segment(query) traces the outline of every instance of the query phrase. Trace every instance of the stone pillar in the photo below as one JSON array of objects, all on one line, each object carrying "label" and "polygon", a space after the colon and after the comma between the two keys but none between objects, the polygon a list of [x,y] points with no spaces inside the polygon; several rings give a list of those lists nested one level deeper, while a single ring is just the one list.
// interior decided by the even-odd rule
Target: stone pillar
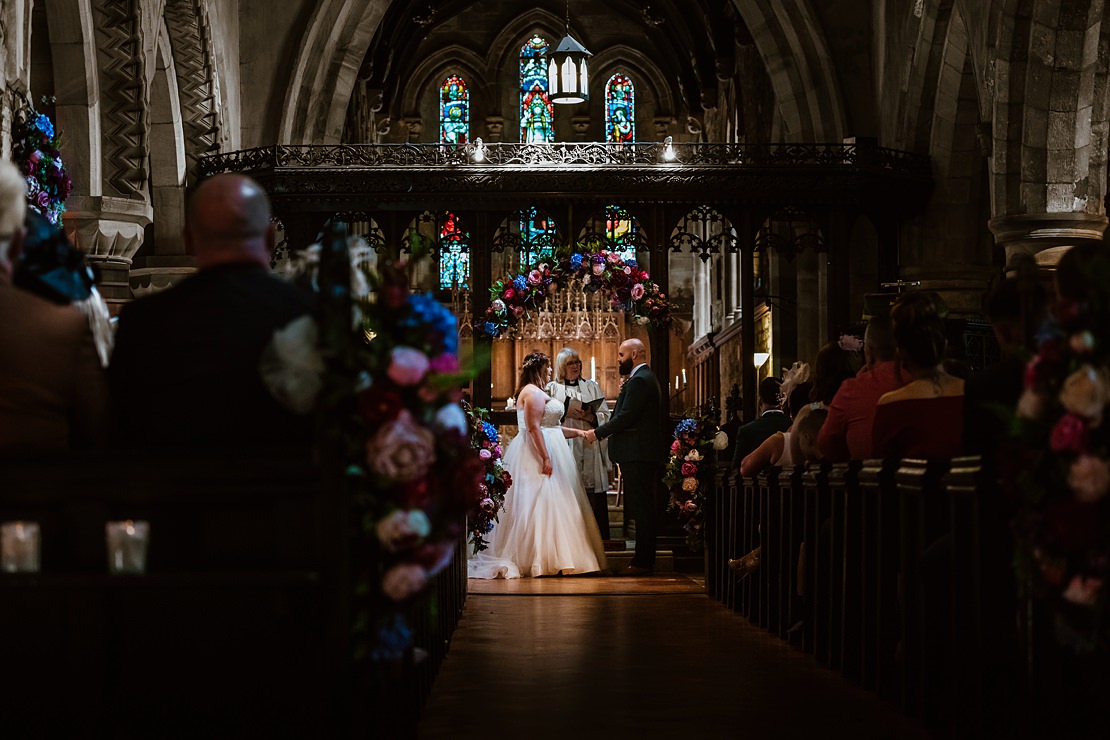
[{"label": "stone pillar", "polygon": [[101,274],[100,291],[109,305],[126,303],[132,296],[130,286],[130,270],[134,256],[142,245],[146,229],[152,220],[152,207],[145,202],[126,198],[79,196],[68,198],[66,212],[63,217],[63,227],[72,242],[85,252],[89,262],[97,268]]}]

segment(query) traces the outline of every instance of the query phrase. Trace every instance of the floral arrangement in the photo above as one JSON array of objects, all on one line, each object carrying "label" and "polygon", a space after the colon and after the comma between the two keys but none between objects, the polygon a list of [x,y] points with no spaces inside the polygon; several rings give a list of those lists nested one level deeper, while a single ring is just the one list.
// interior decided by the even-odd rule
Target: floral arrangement
[{"label": "floral arrangement", "polygon": [[577,252],[532,266],[523,273],[497,282],[490,288],[491,302],[480,328],[488,335],[494,338],[507,334],[530,309],[537,309],[546,295],[556,288],[565,286],[575,279],[580,280],[588,293],[604,291],[613,306],[632,313],[636,323],[667,327],[671,324],[670,307],[665,294],[651,281],[649,273],[639,267],[634,259],[624,259],[616,252],[601,250],[593,252]]},{"label": "floral arrangement", "polygon": [[37,112],[29,99],[23,97],[19,106],[15,111],[12,126],[12,158],[25,177],[29,207],[48,218],[56,226],[61,226],[61,216],[65,209],[64,202],[72,190],[72,182],[66,171],[59,152],[60,137],[48,115]]},{"label": "floral arrangement", "polygon": [[711,451],[721,451],[728,447],[728,434],[719,430],[710,413],[697,417],[687,417],[680,421],[674,430],[674,440],[670,449],[670,457],[666,466],[663,479],[670,492],[668,510],[674,512],[680,519],[687,534],[687,541],[692,546],[701,546],[704,534],[704,515],[705,493],[713,484],[714,468]]},{"label": "floral arrangement", "polygon": [[469,522],[469,540],[475,554],[489,547],[485,537],[489,534],[497,521],[504,502],[506,492],[512,484],[511,476],[503,466],[499,434],[496,427],[486,419],[488,412],[483,409],[476,409],[464,403],[470,422],[470,442],[485,467],[485,477],[479,488],[479,493],[483,496]]},{"label": "floral arrangement", "polygon": [[[355,621],[355,656],[382,660],[399,659],[412,642],[405,616],[436,574],[449,564],[460,541],[468,517],[474,518],[483,499],[492,498],[486,459],[471,445],[472,424],[460,402],[460,386],[467,378],[458,365],[456,318],[430,295],[410,293],[406,264],[384,261],[357,280],[341,269],[331,286],[319,280],[322,319],[318,325],[312,318],[300,318],[278,333],[263,355],[261,373],[272,393],[293,410],[305,412],[322,405],[326,414],[339,420],[335,442],[342,450],[356,531],[352,545]],[[324,264],[331,250],[318,249],[319,259],[308,265],[313,284],[335,266]],[[334,297],[346,292],[354,297],[349,313],[326,311]],[[358,269],[360,249],[347,246],[352,271]]]},{"label": "floral arrangement", "polygon": [[1018,403],[1014,428],[1020,445],[1015,463],[1019,511],[1014,525],[1018,543],[1015,564],[1020,582],[1035,595],[1046,596],[1058,604],[1057,637],[1078,652],[1110,648],[1110,625],[1107,586],[1110,575],[1110,436],[1110,419],[1106,414],[1110,398],[1110,342],[1106,341],[1110,307],[1106,286],[1110,284],[1110,261],[1103,257],[1086,266],[1088,286],[1102,286],[1083,291],[1085,295],[1057,299],[1053,319],[1040,331],[1038,351],[1027,364],[1024,379],[1025,390]]}]

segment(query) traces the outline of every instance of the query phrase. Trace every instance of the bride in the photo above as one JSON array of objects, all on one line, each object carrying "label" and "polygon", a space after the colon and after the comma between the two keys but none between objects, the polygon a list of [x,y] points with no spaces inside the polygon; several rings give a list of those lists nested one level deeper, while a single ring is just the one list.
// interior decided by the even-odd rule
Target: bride
[{"label": "bride", "polygon": [[512,479],[499,519],[490,537],[488,549],[472,556],[468,562],[468,575],[472,578],[513,578],[600,571],[606,564],[599,530],[577,472],[577,467],[565,439],[584,435],[583,431],[559,426],[565,408],[561,402],[549,397],[543,389],[551,373],[550,359],[544,353],[534,352],[525,357],[521,372],[521,387],[517,394],[518,434],[509,445],[503,461]]}]

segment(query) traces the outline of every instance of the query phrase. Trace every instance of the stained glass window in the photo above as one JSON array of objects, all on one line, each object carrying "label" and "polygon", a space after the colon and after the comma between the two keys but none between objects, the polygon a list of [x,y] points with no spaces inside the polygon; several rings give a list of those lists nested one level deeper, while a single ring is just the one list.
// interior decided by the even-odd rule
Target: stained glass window
[{"label": "stained glass window", "polygon": [[615,251],[625,260],[636,258],[636,239],[637,227],[636,223],[625,209],[615,205],[605,207],[605,232],[608,242],[610,251]]},{"label": "stained glass window", "polygon": [[449,144],[464,144],[469,142],[469,92],[465,81],[457,75],[452,75],[445,80],[440,91],[440,143]]},{"label": "stained glass window", "polygon": [[440,285],[441,289],[468,288],[469,266],[469,234],[461,229],[457,217],[454,213],[446,212],[440,231],[440,247],[439,251],[440,269]]},{"label": "stained glass window", "polygon": [[605,88],[605,112],[606,140],[610,142],[631,143],[635,141],[635,96],[633,83],[627,76],[618,73],[613,75],[608,81]]},{"label": "stained glass window", "polygon": [[546,60],[548,48],[547,41],[535,34],[521,49],[520,62],[520,129],[521,141],[525,143],[554,142],[554,107],[548,96],[547,64]]},{"label": "stained glass window", "polygon": [[552,257],[554,253],[556,230],[553,222],[541,211],[534,206],[520,212],[521,261],[520,265],[521,269],[538,263],[541,259]]}]

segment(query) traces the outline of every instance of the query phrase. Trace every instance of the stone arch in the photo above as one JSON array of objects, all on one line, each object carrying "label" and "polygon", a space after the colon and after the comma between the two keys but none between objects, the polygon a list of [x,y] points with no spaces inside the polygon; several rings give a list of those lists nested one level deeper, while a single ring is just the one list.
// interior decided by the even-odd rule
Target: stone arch
[{"label": "stone arch", "polygon": [[647,85],[648,92],[657,102],[657,114],[675,115],[675,100],[671,86],[667,83],[656,64],[643,53],[624,44],[618,44],[600,51],[591,61],[591,99],[603,99],[605,83],[613,73],[620,71],[628,71],[633,77],[638,89]]},{"label": "stone arch", "polygon": [[343,133],[345,116],[352,90],[365,54],[389,4],[388,0],[371,0],[355,3],[350,0],[321,0],[315,7],[301,42],[284,103],[279,130],[279,143],[300,144],[323,143],[338,143]]},{"label": "stone arch", "polygon": [[[563,18],[546,10],[533,8],[522,13],[506,24],[490,45],[487,63],[490,69],[501,72],[511,63],[515,66],[522,45],[530,33],[538,32],[550,41],[554,47],[565,33],[565,22]],[[576,37],[589,50],[590,45],[588,40],[576,29]]]},{"label": "stone arch", "polygon": [[184,224],[184,197],[190,163],[186,145],[186,127],[183,115],[178,76],[166,26],[163,22],[156,47],[155,72],[152,80],[150,114],[151,164],[150,186],[153,209],[154,246],[159,254],[184,254],[181,234]]},{"label": "stone arch", "polygon": [[[175,98],[180,101],[180,122],[183,135],[186,164],[184,185],[191,186],[196,178],[196,164],[200,156],[219,150],[221,138],[221,103],[210,29],[205,3],[195,0],[166,0],[163,24],[167,34],[166,45],[171,53],[172,66],[176,77]],[[159,37],[159,54],[163,42]]]},{"label": "stone arch", "polygon": [[831,56],[818,20],[807,0],[731,0],[750,31],[770,78],[774,90],[784,140],[793,141],[840,141],[846,132],[846,116]]},{"label": "stone arch", "polygon": [[475,116],[476,111],[481,110],[492,95],[484,59],[470,50],[452,43],[430,55],[414,70],[401,96],[402,104],[401,115],[419,114],[426,106],[429,96],[434,96],[437,107],[439,86],[449,74],[458,74],[465,79],[471,94],[471,128],[473,136],[480,136],[478,127],[480,123]]}]

